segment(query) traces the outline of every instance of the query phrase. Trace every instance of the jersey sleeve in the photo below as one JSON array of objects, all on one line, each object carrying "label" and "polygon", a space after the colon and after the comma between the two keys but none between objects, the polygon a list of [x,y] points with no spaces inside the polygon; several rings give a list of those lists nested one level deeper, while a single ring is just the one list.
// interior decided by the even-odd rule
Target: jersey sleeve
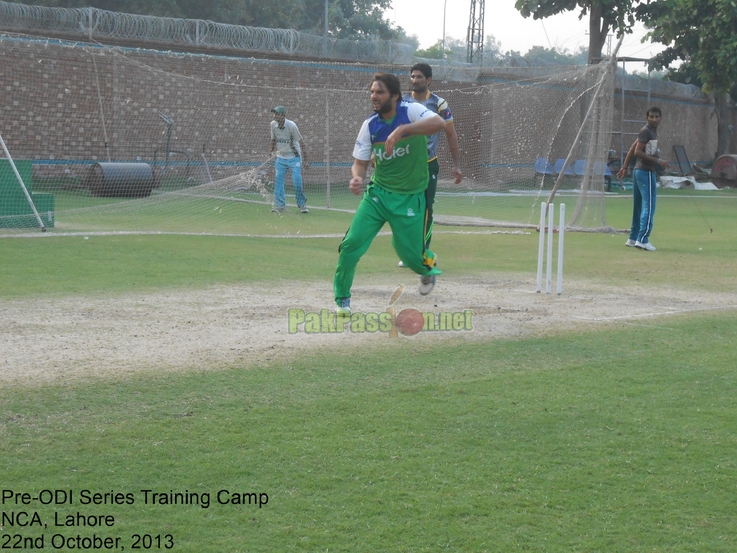
[{"label": "jersey sleeve", "polygon": [[650,135],[649,131],[646,126],[639,131],[638,137],[638,141],[644,144],[646,144],[650,139]]},{"label": "jersey sleeve", "polygon": [[355,143],[353,153],[353,158],[364,161],[369,161],[371,158],[372,149],[371,138],[367,119],[363,123]]},{"label": "jersey sleeve", "polygon": [[413,103],[408,103],[407,114],[410,122],[414,122],[435,115],[432,111],[428,109],[422,104],[415,102],[411,102]]},{"label": "jersey sleeve", "polygon": [[438,98],[438,113],[447,123],[453,121],[453,117],[447,101],[441,98]]}]

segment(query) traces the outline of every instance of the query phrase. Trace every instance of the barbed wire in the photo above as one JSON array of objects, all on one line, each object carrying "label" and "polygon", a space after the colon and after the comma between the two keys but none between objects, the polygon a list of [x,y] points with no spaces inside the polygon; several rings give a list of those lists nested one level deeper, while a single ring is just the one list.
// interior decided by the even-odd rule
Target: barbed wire
[{"label": "barbed wire", "polygon": [[8,31],[37,32],[53,32],[94,41],[119,40],[140,43],[160,43],[189,47],[222,49],[253,52],[274,53],[293,56],[318,57],[347,61],[380,62],[395,64],[406,64],[412,61],[413,46],[385,40],[354,40],[327,38],[290,29],[276,29],[226,24],[203,20],[171,18],[113,12],[94,8],[63,8],[27,5],[0,1],[0,29]]}]

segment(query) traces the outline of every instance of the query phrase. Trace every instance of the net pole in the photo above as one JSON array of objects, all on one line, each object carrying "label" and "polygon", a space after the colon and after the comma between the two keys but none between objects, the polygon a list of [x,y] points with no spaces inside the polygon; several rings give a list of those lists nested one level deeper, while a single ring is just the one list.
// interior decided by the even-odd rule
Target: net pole
[{"label": "net pole", "polygon": [[93,63],[95,76],[95,80],[97,91],[101,119],[104,141],[104,145],[108,163],[111,161],[108,138],[107,134],[102,100],[99,82],[98,70],[94,54],[91,54]]},{"label": "net pole", "polygon": [[209,181],[211,184],[213,181],[212,176],[210,171],[209,164],[204,152],[200,154],[202,158],[203,158],[205,166]]},{"label": "net pole", "polygon": [[42,232],[46,232],[46,228],[37,210],[18,170],[13,160],[1,135],[0,136],[0,142],[7,158],[19,183],[30,206]]},{"label": "net pole", "polygon": [[551,293],[552,269],[553,236],[554,232],[554,204],[549,204],[547,209],[548,213],[548,235],[547,254],[546,261],[547,259],[546,276],[546,293]]},{"label": "net pole", "polygon": [[326,91],[325,101],[326,109],[326,136],[325,140],[326,160],[326,206],[329,210],[331,207],[331,191],[330,168],[330,128],[329,117],[330,113],[329,102],[329,92]]}]

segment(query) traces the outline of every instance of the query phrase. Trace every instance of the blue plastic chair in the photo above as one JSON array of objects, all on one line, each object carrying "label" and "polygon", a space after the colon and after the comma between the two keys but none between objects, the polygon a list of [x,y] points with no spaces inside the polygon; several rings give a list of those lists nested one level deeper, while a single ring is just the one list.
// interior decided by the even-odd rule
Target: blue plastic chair
[{"label": "blue plastic chair", "polygon": [[586,171],[586,160],[580,159],[575,161],[573,168],[573,173],[577,176],[581,177],[585,175]]},{"label": "blue plastic chair", "polygon": [[549,175],[553,175],[553,169],[550,163],[547,158],[539,157],[536,161],[534,165],[534,169],[536,174]]},{"label": "blue plastic chair", "polygon": [[[562,169],[565,162],[565,158],[560,158],[556,160],[553,170],[556,175],[560,174]],[[566,176],[573,176],[573,171],[570,166],[566,166],[564,174]]]}]

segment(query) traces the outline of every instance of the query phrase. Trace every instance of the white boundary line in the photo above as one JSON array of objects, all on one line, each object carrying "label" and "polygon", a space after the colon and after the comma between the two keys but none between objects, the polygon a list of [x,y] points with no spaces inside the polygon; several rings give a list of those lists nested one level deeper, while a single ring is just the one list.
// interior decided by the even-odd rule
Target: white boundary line
[{"label": "white boundary line", "polygon": [[[84,232],[80,231],[68,232],[60,230],[56,232],[48,233],[42,235],[37,233],[10,233],[6,234],[0,233],[0,239],[9,238],[65,237],[90,236],[98,236],[155,235],[190,236],[234,237],[251,238],[284,239],[343,238],[346,233],[322,234],[311,234],[273,235],[226,233],[194,233],[170,231],[96,231]],[[517,235],[528,235],[532,233],[525,231],[438,231],[433,234],[485,235],[502,234]],[[391,236],[392,232],[381,232],[376,236]]]},{"label": "white boundary line", "polygon": [[598,318],[579,316],[575,316],[572,318],[595,322],[600,322],[635,319],[641,318],[671,315],[704,311],[709,311],[727,309],[737,309],[737,305],[728,305],[726,306],[718,306],[701,308],[689,309],[675,310],[664,312],[656,312],[625,316],[608,317]]}]

